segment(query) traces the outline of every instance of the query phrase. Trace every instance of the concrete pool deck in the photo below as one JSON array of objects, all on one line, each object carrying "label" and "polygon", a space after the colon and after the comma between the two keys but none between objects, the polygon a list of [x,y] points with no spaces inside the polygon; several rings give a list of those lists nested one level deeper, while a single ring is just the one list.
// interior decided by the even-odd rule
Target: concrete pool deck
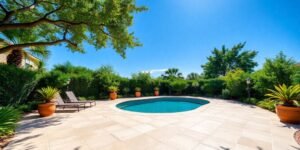
[{"label": "concrete pool deck", "polygon": [[227,100],[213,99],[207,99],[210,103],[191,111],[181,113],[165,114],[147,114],[123,111],[114,106],[118,103],[138,98],[125,98],[112,101],[98,101],[97,106],[83,110],[79,112],[63,113],[56,113],[53,117],[39,118],[37,113],[31,113],[25,116],[20,123],[13,141],[4,150],[23,150],[27,149],[48,150],[131,150],[172,150],[176,149],[185,150],[230,150],[299,150],[300,146],[293,140],[293,133],[298,129],[300,129],[300,125],[292,125],[280,123],[276,114],[257,107]]}]

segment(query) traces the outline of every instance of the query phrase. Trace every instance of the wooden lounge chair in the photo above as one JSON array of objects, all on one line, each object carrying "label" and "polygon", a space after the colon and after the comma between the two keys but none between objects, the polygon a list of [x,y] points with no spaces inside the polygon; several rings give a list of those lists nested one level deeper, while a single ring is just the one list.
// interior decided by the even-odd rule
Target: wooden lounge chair
[{"label": "wooden lounge chair", "polygon": [[94,106],[95,104],[96,106],[96,101],[94,100],[81,101],[80,102],[72,91],[66,91],[66,94],[68,98],[70,103],[80,103],[89,104],[90,107]]},{"label": "wooden lounge chair", "polygon": [[294,137],[297,143],[300,145],[300,130],[299,130],[294,133]]},{"label": "wooden lounge chair", "polygon": [[58,93],[56,100],[57,100],[56,102],[56,106],[59,107],[64,108],[62,109],[67,108],[77,108],[78,112],[81,110],[79,109],[83,107],[84,109],[85,107],[85,105],[84,104],[70,103],[65,103],[60,95]]}]

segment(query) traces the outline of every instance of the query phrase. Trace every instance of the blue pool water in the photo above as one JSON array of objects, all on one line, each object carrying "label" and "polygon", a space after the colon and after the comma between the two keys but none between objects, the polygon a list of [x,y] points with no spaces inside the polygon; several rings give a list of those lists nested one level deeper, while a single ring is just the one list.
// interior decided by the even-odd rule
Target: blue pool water
[{"label": "blue pool water", "polygon": [[209,103],[208,101],[204,100],[191,98],[173,97],[165,97],[163,98],[157,98],[141,100],[134,100],[120,103],[116,105],[119,108],[124,110],[137,112],[150,113],[170,113],[187,111],[195,109],[201,106]]}]

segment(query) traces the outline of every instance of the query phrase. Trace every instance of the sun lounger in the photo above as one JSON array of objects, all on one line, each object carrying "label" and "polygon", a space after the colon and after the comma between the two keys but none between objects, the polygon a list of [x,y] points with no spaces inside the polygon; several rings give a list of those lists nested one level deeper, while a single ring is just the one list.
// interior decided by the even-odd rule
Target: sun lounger
[{"label": "sun lounger", "polygon": [[78,111],[80,111],[80,108],[83,108],[81,107],[85,108],[85,105],[84,104],[70,103],[65,103],[60,95],[58,94],[57,98],[56,101],[57,99],[56,104],[57,102],[56,106],[64,109],[65,108],[77,108]]},{"label": "sun lounger", "polygon": [[66,94],[68,98],[70,103],[80,103],[89,104],[90,106],[90,107],[94,105],[96,105],[96,101],[92,100],[83,101],[79,101],[75,95],[72,91],[66,91]]}]

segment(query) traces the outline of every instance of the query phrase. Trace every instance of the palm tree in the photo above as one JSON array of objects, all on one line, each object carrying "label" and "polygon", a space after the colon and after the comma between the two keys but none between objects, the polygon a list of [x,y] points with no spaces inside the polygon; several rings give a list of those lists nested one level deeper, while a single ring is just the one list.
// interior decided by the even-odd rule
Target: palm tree
[{"label": "palm tree", "polygon": [[[20,30],[9,30],[7,31],[2,31],[0,34],[0,48],[3,47],[10,45],[18,44],[19,43],[23,43],[20,41],[22,41],[21,37],[16,35],[21,35],[22,33],[22,31]],[[50,51],[42,47],[31,47],[28,49],[18,49],[14,52],[19,51],[23,52],[25,56],[28,55],[32,55],[40,59],[41,60],[47,59],[50,54]],[[20,59],[19,57],[18,59]]]},{"label": "palm tree", "polygon": [[182,79],[183,78],[182,73],[179,72],[179,69],[175,68],[170,68],[166,71],[165,72],[162,76],[164,79],[170,79],[181,78]]},{"label": "palm tree", "polygon": [[197,73],[191,72],[193,73],[188,74],[187,77],[188,80],[196,80],[200,78],[200,75]]}]

